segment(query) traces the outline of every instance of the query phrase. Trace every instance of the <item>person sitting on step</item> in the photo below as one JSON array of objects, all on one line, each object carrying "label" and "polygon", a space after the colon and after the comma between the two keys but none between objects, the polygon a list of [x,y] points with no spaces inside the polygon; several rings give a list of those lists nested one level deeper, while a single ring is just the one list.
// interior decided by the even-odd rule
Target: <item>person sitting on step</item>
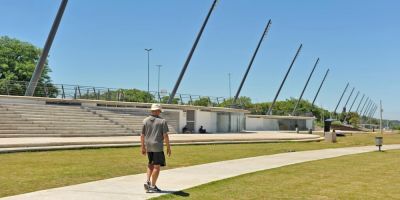
[{"label": "person sitting on step", "polygon": [[200,126],[199,131],[199,133],[206,133],[206,129],[203,128],[203,126]]}]

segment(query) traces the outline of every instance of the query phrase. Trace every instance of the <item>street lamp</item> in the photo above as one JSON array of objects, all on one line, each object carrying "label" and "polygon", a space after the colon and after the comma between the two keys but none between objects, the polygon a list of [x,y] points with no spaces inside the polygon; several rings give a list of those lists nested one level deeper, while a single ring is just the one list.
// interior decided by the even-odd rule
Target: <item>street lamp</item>
[{"label": "street lamp", "polygon": [[158,97],[160,100],[160,67],[161,69],[162,65],[156,65],[158,68],[158,90],[157,88],[158,93]]},{"label": "street lamp", "polygon": [[229,97],[232,101],[231,88],[231,73],[228,73],[229,83]]},{"label": "street lamp", "polygon": [[147,50],[148,64],[148,74],[147,87],[147,91],[149,94],[149,82],[150,74],[149,76],[150,72],[150,66],[149,68],[150,64],[150,51],[153,49],[145,49],[146,52]]}]

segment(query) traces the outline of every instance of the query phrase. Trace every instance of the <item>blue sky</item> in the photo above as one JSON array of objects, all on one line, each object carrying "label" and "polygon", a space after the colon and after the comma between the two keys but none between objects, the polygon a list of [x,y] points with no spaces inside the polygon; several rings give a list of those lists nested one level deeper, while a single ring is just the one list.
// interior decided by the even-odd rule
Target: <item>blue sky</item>
[{"label": "blue sky", "polygon": [[[352,86],[378,103],[382,99],[386,118],[400,119],[400,109],[397,104],[399,97],[399,75],[400,29],[398,25],[400,1],[394,0],[354,0],[350,1],[340,0],[283,0],[279,1],[259,0],[221,0],[212,15],[179,89],[178,93],[183,93],[229,97],[228,80],[228,72],[232,74],[232,93],[234,94],[244,73],[251,56],[268,19],[272,19],[273,23],[267,38],[263,43],[245,84],[241,94],[252,98],[254,102],[271,101],[300,43],[304,45],[302,50],[280,95],[280,100],[292,97],[298,97],[317,57],[321,59],[317,68],[304,95],[305,99],[312,100],[327,68],[332,69],[316,103],[328,109],[333,110],[347,82],[351,85],[345,96],[346,99]],[[171,91],[198,31],[213,0],[145,0],[70,0],[50,53],[50,65],[53,71],[51,77],[55,83],[63,83],[111,87],[147,89],[147,55],[143,48],[152,48],[150,89],[157,90],[157,75],[156,64],[163,65],[161,73],[161,88]],[[55,0],[0,0],[0,34],[30,42],[42,48],[60,3]]]}]

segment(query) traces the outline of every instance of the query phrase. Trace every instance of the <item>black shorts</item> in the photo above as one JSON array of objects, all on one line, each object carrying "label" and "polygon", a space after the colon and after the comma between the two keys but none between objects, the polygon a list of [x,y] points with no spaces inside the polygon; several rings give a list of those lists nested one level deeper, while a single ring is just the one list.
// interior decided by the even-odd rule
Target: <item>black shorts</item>
[{"label": "black shorts", "polygon": [[148,164],[153,165],[167,166],[166,165],[164,152],[147,152],[149,162],[148,163]]}]

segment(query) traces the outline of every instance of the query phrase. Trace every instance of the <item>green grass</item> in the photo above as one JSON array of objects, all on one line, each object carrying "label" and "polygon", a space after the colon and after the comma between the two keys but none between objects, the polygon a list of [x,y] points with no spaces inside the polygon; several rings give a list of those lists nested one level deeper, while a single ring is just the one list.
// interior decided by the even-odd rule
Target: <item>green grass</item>
[{"label": "green grass", "polygon": [[[112,148],[39,152],[35,152],[4,154],[0,154],[0,197],[57,187],[104,179],[120,176],[142,173],[144,173],[146,168],[146,157],[141,155],[139,147],[131,148]],[[300,143],[269,143],[247,144],[201,145],[173,146],[172,148],[173,154],[171,158],[167,158],[167,169],[232,159],[296,151],[353,146],[374,145],[374,135],[370,134],[358,134],[338,139],[338,143],[332,144],[322,142]],[[400,134],[384,135],[384,144],[400,143]]]},{"label": "green grass", "polygon": [[[184,194],[191,199],[281,199],[310,199],[314,200],[339,199],[400,199],[400,170],[399,166],[400,160],[400,150],[393,151],[366,153],[303,163],[274,169],[257,172],[210,183],[182,191],[180,194]],[[176,195],[166,195],[155,199],[181,199],[186,198]]]}]

